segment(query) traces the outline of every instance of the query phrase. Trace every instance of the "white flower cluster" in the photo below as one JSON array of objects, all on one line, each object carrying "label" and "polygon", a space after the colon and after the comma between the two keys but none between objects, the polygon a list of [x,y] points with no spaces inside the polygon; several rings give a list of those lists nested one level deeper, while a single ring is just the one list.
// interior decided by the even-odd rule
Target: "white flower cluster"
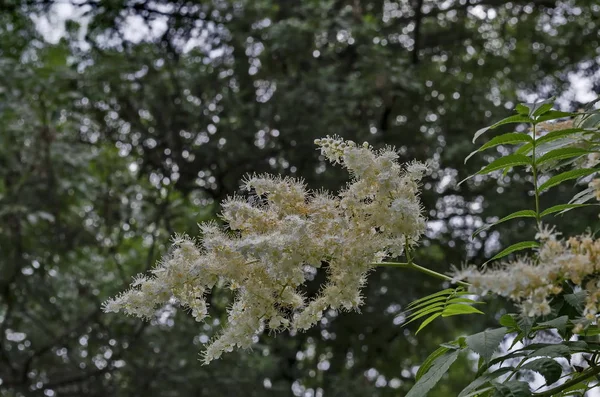
[{"label": "white flower cluster", "polygon": [[454,276],[455,280],[464,280],[470,283],[469,290],[477,294],[485,294],[489,292],[511,299],[521,307],[524,315],[532,317],[549,314],[551,310],[550,303],[552,298],[563,291],[563,283],[566,281],[585,290],[587,296],[584,310],[584,314],[588,320],[594,320],[600,308],[600,279],[598,275],[600,271],[600,239],[594,240],[588,235],[572,237],[567,240],[559,240],[552,230],[544,229],[536,236],[541,242],[537,256],[533,258],[523,258],[494,269],[480,270],[475,266],[471,266],[456,272]]},{"label": "white flower cluster", "polygon": [[[227,232],[212,222],[201,226],[203,237],[199,244],[185,236],[176,238],[172,252],[153,270],[151,277],[139,276],[128,291],[104,303],[104,310],[108,312],[123,312],[145,318],[153,317],[157,307],[175,298],[181,306],[189,309],[198,322],[208,316],[205,294],[218,284],[236,291],[236,298],[228,313],[228,322],[220,335],[209,344],[204,355],[206,363],[237,347],[248,348],[265,328],[275,331],[291,328],[305,330],[318,322],[326,309],[357,309],[362,303],[361,290],[372,263],[389,255],[396,256],[402,254],[405,243],[414,244],[424,231],[425,225],[418,196],[418,183],[427,168],[421,163],[412,163],[403,167],[397,163],[397,153],[391,147],[376,153],[367,143],[359,147],[351,141],[328,137],[314,141],[326,158],[347,168],[352,176],[352,182],[336,196],[321,192],[309,192],[300,180],[263,175],[251,176],[244,183],[244,189],[257,196],[249,200],[238,197],[229,198],[222,205],[222,217],[231,230]],[[305,283],[309,268],[319,268],[325,264],[328,277],[319,294],[309,301],[299,289]]]}]

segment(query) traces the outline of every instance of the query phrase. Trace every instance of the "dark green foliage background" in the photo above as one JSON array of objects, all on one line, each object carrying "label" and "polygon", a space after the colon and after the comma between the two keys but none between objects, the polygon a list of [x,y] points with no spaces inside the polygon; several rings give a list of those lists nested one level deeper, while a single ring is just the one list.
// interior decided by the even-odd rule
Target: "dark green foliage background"
[{"label": "dark green foliage background", "polygon": [[[532,202],[525,174],[512,174],[504,179],[474,179],[456,189],[456,182],[482,167],[479,159],[463,165],[463,158],[474,149],[470,140],[475,130],[505,116],[526,92],[547,96],[567,90],[571,71],[592,77],[597,71],[600,9],[596,1],[531,1],[463,0],[340,1],[328,0],[282,1],[78,1],[74,9],[84,13],[90,24],[82,30],[81,19],[68,22],[65,37],[55,44],[45,41],[33,24],[30,15],[45,15],[56,3],[46,0],[7,0],[0,5],[0,393],[7,396],[402,396],[412,386],[417,366],[440,342],[494,325],[502,307],[486,305],[487,316],[439,320],[415,338],[415,326],[401,328],[401,313],[406,304],[441,287],[436,280],[397,269],[379,269],[371,274],[362,313],[330,313],[319,327],[298,335],[263,336],[252,352],[234,352],[206,367],[197,360],[203,343],[217,331],[230,298],[223,290],[212,293],[212,323],[197,324],[185,313],[168,309],[153,323],[100,312],[100,302],[124,289],[134,274],[145,271],[168,249],[169,237],[175,231],[197,235],[197,223],[214,218],[220,201],[237,190],[244,173],[257,171],[302,176],[312,188],[338,189],[348,177],[323,162],[312,143],[315,138],[335,134],[377,146],[396,145],[405,161],[432,159],[433,170],[424,185],[423,202],[433,226],[418,252],[417,263],[444,273],[467,260],[481,264],[501,247],[531,237],[533,232],[513,220],[472,241],[469,236],[486,218],[506,215]],[[472,376],[472,366],[464,357],[451,379],[431,392],[432,397],[456,395]],[[157,20],[167,27],[134,43],[123,35],[133,16],[147,24]],[[565,231],[582,231],[596,216],[582,210],[558,222]],[[568,185],[542,197],[545,206],[566,201],[573,195]],[[573,110],[581,105],[568,96],[564,102]],[[185,44],[200,36],[195,47]]]}]

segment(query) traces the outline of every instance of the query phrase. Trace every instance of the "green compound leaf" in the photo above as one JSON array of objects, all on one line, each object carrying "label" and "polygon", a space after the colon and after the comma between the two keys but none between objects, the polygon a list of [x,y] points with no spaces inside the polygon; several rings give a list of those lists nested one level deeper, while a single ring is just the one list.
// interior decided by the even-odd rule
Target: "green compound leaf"
[{"label": "green compound leaf", "polygon": [[[408,305],[408,312],[412,312],[406,316],[408,321],[403,324],[405,326],[419,319],[426,317],[417,330],[416,335],[423,329],[437,318],[441,316],[446,317],[450,315],[462,314],[481,313],[478,309],[468,309],[475,304],[484,304],[484,302],[475,301],[463,296],[471,294],[459,288],[453,289],[447,289],[420,299]],[[469,307],[458,312],[456,306],[465,306]]]},{"label": "green compound leaf", "polygon": [[537,188],[541,192],[557,185],[565,181],[576,179],[582,177],[588,176],[599,171],[598,169],[576,169],[567,171],[552,177]]},{"label": "green compound leaf", "polygon": [[483,231],[488,229],[494,226],[509,220],[517,218],[536,217],[536,212],[532,210],[521,210],[510,214],[504,217],[497,221],[490,224],[487,224],[479,228],[473,233],[472,237],[474,237]]},{"label": "green compound leaf", "polygon": [[405,397],[425,397],[430,390],[434,387],[449,369],[456,360],[460,352],[458,349],[453,351],[447,351],[440,355],[433,361],[429,370],[422,375],[408,393]]},{"label": "green compound leaf", "polygon": [[495,137],[488,142],[483,145],[478,149],[474,151],[467,156],[464,161],[465,164],[472,156],[480,152],[499,145],[533,142],[533,139],[528,135],[524,133],[512,132]]},{"label": "green compound leaf", "polygon": [[506,118],[496,123],[491,126],[483,128],[477,131],[474,135],[473,140],[473,144],[476,140],[476,139],[482,135],[489,130],[496,128],[502,125],[513,123],[529,123],[533,121],[527,116],[518,114],[520,115],[514,115]]},{"label": "green compound leaf", "polygon": [[590,153],[590,151],[585,149],[569,147],[553,150],[547,153],[535,160],[536,165],[541,165],[550,161],[562,160],[565,159],[584,155]]},{"label": "green compound leaf", "polygon": [[561,377],[562,373],[562,366],[556,361],[550,358],[541,358],[525,363],[520,369],[527,370],[531,370],[538,373],[543,376],[546,381],[546,385],[550,385],[554,383]]},{"label": "green compound leaf", "polygon": [[503,250],[487,261],[486,263],[496,260],[518,251],[531,248],[535,248],[539,247],[539,243],[535,241],[523,241],[525,242],[520,242],[512,245]]},{"label": "green compound leaf", "polygon": [[466,337],[466,343],[469,348],[482,357],[485,362],[488,362],[504,338],[508,330],[505,326],[497,329],[488,330],[472,335]]}]

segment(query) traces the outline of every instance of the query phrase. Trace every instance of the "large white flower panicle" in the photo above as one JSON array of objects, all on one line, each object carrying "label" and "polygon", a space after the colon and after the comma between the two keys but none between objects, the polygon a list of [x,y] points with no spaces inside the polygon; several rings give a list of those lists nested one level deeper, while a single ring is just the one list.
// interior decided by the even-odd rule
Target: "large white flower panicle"
[{"label": "large white flower panicle", "polygon": [[480,270],[473,265],[455,273],[455,280],[464,280],[470,283],[469,291],[482,295],[490,292],[510,299],[520,306],[524,315],[532,317],[550,314],[551,310],[550,303],[557,294],[561,293],[565,282],[570,282],[572,286],[577,286],[586,292],[585,308],[583,313],[589,321],[594,321],[600,308],[600,279],[598,275],[600,271],[600,239],[595,240],[587,234],[562,240],[550,229],[544,229],[536,236],[541,242],[538,253],[534,258],[522,258],[494,269]]},{"label": "large white flower panicle", "polygon": [[[253,195],[248,199],[233,197],[222,203],[222,217],[229,227],[229,232],[212,222],[201,226],[202,240],[198,243],[185,236],[176,237],[172,252],[153,269],[151,277],[139,276],[129,290],[104,304],[106,312],[123,312],[145,318],[153,317],[157,308],[174,298],[182,307],[189,309],[198,322],[208,316],[205,296],[217,283],[237,292],[235,300],[228,312],[228,321],[221,334],[208,345],[203,358],[206,363],[237,347],[248,348],[263,330],[279,331],[289,328],[304,330],[318,322],[326,309],[343,310],[358,309],[362,302],[361,291],[372,263],[381,261],[385,256],[400,256],[406,243],[415,244],[425,228],[418,193],[418,183],[426,169],[422,163],[411,163],[404,167],[398,164],[396,152],[391,148],[376,152],[367,143],[359,146],[350,141],[330,137],[314,141],[327,159],[348,169],[352,177],[351,183],[336,196],[323,192],[309,192],[301,180],[263,175],[249,176],[242,187]],[[326,267],[327,281],[316,297],[308,300],[299,289],[306,281],[308,269]]]}]

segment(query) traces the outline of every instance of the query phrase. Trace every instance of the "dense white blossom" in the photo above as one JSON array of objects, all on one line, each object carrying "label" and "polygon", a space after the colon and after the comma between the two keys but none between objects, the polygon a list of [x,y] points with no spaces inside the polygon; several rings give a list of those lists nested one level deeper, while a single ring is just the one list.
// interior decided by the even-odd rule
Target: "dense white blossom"
[{"label": "dense white blossom", "polygon": [[589,234],[562,240],[552,229],[544,228],[535,236],[540,240],[539,252],[534,257],[522,258],[493,269],[481,270],[474,266],[470,266],[455,273],[455,280],[464,280],[470,283],[469,290],[480,295],[490,292],[508,298],[520,306],[524,315],[532,317],[550,314],[551,310],[550,304],[553,298],[562,292],[566,281],[573,287],[580,288],[586,292],[585,308],[583,313],[589,321],[594,321],[600,308],[600,279],[598,275],[600,271],[600,239],[594,240]]},{"label": "dense white blossom", "polygon": [[[189,309],[196,320],[201,322],[208,314],[205,296],[217,283],[236,292],[235,300],[228,311],[228,321],[220,335],[208,345],[203,360],[208,362],[237,347],[248,348],[265,327],[275,332],[289,328],[304,330],[318,322],[326,309],[343,310],[358,309],[362,302],[361,291],[373,262],[381,261],[384,257],[401,255],[406,243],[414,244],[423,232],[425,224],[418,195],[418,183],[426,170],[425,165],[414,162],[403,167],[398,162],[398,155],[391,147],[376,152],[366,143],[360,146],[350,141],[328,137],[314,142],[329,161],[343,165],[352,175],[351,183],[337,195],[308,191],[301,180],[254,174],[244,181],[243,187],[252,196],[248,199],[234,196],[222,203],[222,217],[231,230],[226,230],[213,223],[201,225],[202,239],[197,242],[185,236],[176,237],[170,254],[160,262],[150,277],[138,276],[129,290],[104,304],[104,311],[116,312],[121,311],[144,318],[152,318],[157,308],[174,298],[181,306]],[[325,268],[327,278],[318,295],[309,299],[301,291],[308,275],[307,268]]]}]

